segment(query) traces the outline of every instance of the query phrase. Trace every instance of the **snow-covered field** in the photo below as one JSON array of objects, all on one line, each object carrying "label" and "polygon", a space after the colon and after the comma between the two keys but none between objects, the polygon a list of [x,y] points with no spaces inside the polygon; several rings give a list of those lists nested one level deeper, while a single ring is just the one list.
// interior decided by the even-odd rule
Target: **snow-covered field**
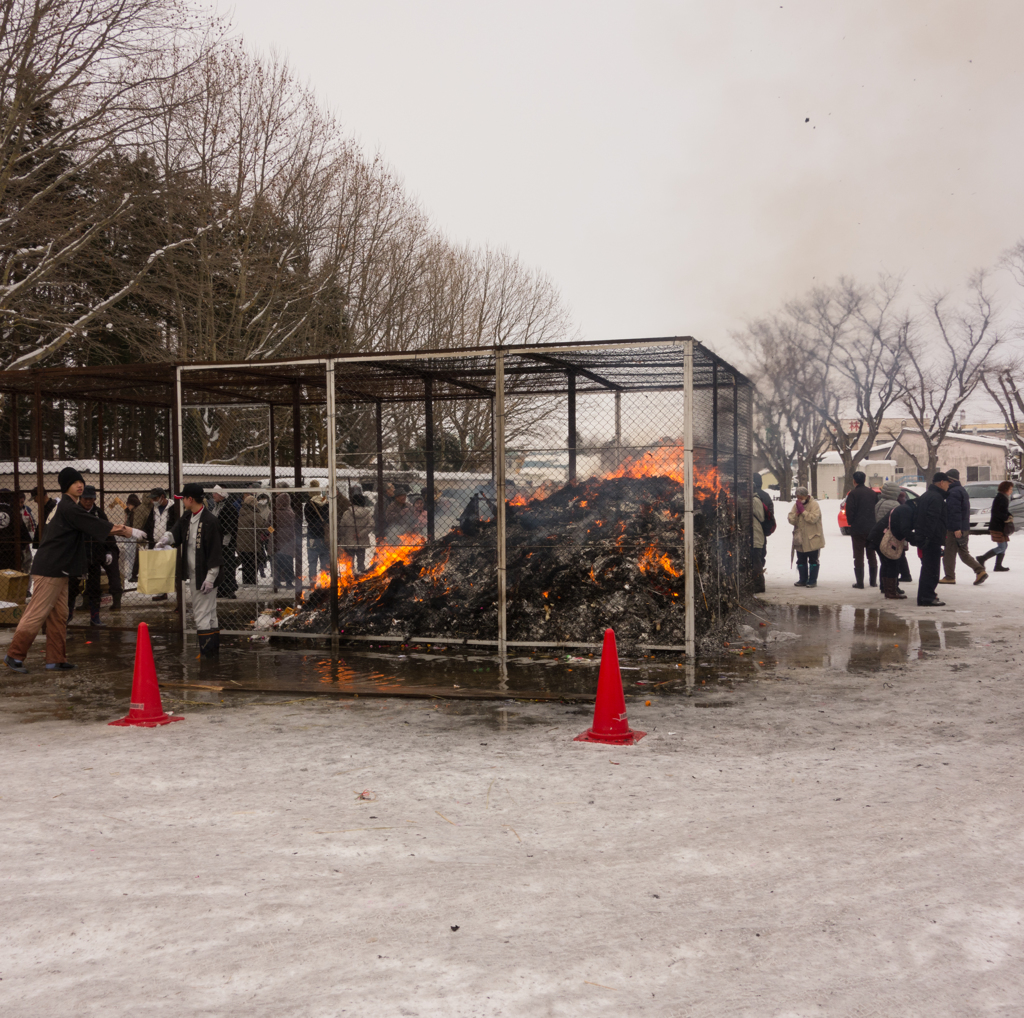
[{"label": "snow-covered field", "polygon": [[[186,710],[186,721],[151,731],[54,720],[22,725],[0,696],[0,794],[3,810],[0,960],[0,1014],[13,1018],[152,1015],[293,1018],[348,1016],[678,1016],[682,1018],[848,1016],[951,1017],[1024,1015],[1024,816],[1020,621],[1024,560],[1012,547],[1009,572],[974,586],[942,587],[952,619],[969,622],[973,645],[866,675],[817,668],[768,668],[754,681],[693,696],[631,701],[630,721],[650,734],[635,748],[609,749],[570,741],[590,720],[578,707],[317,700]],[[785,521],[772,541],[766,601],[883,606],[877,590],[853,591],[849,547],[825,502],[831,526],[817,591],[793,589]],[[924,612],[910,601],[884,605],[904,616]]]}]

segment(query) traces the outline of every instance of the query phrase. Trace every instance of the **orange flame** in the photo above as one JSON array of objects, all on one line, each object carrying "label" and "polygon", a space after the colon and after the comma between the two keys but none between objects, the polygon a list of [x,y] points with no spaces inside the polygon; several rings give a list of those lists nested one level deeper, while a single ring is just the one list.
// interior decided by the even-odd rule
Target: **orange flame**
[{"label": "orange flame", "polygon": [[[352,559],[346,555],[338,555],[338,588],[339,594],[357,585],[377,579],[392,566],[398,563],[406,564],[426,542],[424,535],[408,533],[399,536],[397,545],[377,545],[368,570],[361,574],[354,574]],[[330,586],[330,575],[323,570],[318,577],[316,588],[326,588]]]},{"label": "orange flame", "polygon": [[[685,484],[685,448],[681,445],[667,446],[649,450],[638,460],[630,459],[616,470],[604,475],[603,479],[611,479],[623,477],[634,478],[666,476],[681,484]],[[719,495],[724,490],[717,467],[702,470],[694,465],[693,473],[695,490],[704,497]]]},{"label": "orange flame", "polygon": [[672,577],[680,577],[682,574],[674,568],[667,553],[663,553],[654,545],[649,545],[641,554],[638,565],[640,570],[645,573],[656,573],[659,568]]}]

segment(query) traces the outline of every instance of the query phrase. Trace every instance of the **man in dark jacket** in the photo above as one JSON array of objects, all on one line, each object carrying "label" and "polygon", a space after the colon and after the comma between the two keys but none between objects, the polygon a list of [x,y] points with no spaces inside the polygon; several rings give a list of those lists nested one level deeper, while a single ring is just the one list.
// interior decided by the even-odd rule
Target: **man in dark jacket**
[{"label": "man in dark jacket", "polygon": [[876,586],[877,570],[877,558],[874,548],[870,546],[869,537],[875,522],[874,508],[877,501],[877,495],[873,490],[865,485],[866,475],[861,470],[853,474],[854,486],[846,497],[845,512],[852,540],[855,572],[855,589],[864,589],[864,556],[867,551],[869,566],[869,583],[872,587]]},{"label": "man in dark jacket", "polygon": [[956,560],[958,556],[975,574],[975,586],[982,583],[989,577],[985,567],[971,556],[968,549],[971,507],[969,495],[966,488],[960,483],[958,470],[954,468],[946,471],[947,476],[951,478],[946,504],[948,530],[945,539],[944,564],[944,576],[939,582],[945,584],[956,584],[955,573]]},{"label": "man in dark jacket", "polygon": [[156,544],[157,549],[172,547],[178,548],[177,569],[177,580],[182,582],[189,580],[189,594],[201,653],[208,658],[219,653],[219,626],[217,618],[217,586],[223,559],[222,534],[216,516],[204,506],[204,488],[195,482],[183,485],[180,497],[184,511],[182,518]]},{"label": "man in dark jacket", "polygon": [[914,529],[915,542],[921,550],[922,558],[917,601],[919,606],[943,606],[944,602],[937,599],[936,590],[940,575],[940,568],[947,528],[946,501],[950,480],[946,473],[939,472],[934,475],[932,483],[917,502]]},{"label": "man in dark jacket", "polygon": [[[103,542],[87,536],[86,543],[87,568],[85,587],[92,625],[97,627],[102,625],[99,614],[101,597],[101,571],[106,572],[110,592],[112,596],[112,610],[120,610],[122,593],[119,562],[119,549],[111,533]],[[79,504],[88,514],[107,522],[109,518],[96,502],[96,488],[91,485],[85,485]],[[68,621],[69,625],[74,613],[76,600],[82,584],[82,577],[70,577]]]},{"label": "man in dark jacket", "polygon": [[67,467],[60,471],[58,479],[63,495],[45,521],[40,521],[43,536],[32,566],[33,587],[31,600],[21,619],[4,660],[6,667],[25,673],[24,658],[45,620],[47,637],[46,664],[47,669],[65,669],[75,667],[66,661],[66,644],[67,600],[69,577],[83,575],[87,570],[86,537],[103,542],[111,534],[143,541],[145,533],[122,525],[114,525],[84,511],[78,503],[85,486],[81,474],[73,468]]}]

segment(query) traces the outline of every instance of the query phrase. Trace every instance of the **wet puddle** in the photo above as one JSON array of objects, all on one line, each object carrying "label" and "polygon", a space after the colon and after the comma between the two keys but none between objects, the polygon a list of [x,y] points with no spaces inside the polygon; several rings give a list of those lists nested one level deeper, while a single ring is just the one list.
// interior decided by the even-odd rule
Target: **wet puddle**
[{"label": "wet puddle", "polygon": [[[194,643],[182,654],[178,635],[153,631],[152,638],[165,705],[172,710],[228,708],[256,703],[328,703],[339,697],[380,706],[382,700],[410,697],[444,706],[445,713],[469,719],[478,717],[491,727],[530,723],[506,706],[516,699],[576,701],[587,714],[597,685],[599,654],[519,653],[502,666],[495,656],[447,652],[414,645],[400,649],[343,649],[336,660],[328,652],[223,638],[219,662],[199,659]],[[847,606],[769,606],[748,621],[738,636],[714,654],[700,654],[693,670],[674,654],[620,661],[626,696],[638,698],[662,694],[692,694],[695,706],[724,708],[736,704],[725,696],[749,681],[798,668],[822,668],[868,674],[947,650],[969,648],[971,639],[966,622],[900,618],[882,609]],[[85,630],[69,633],[69,656],[80,666],[75,672],[46,673],[38,657],[29,660],[29,676],[0,671],[0,716],[8,723],[58,718],[92,722],[124,715],[131,690],[135,633]]]}]

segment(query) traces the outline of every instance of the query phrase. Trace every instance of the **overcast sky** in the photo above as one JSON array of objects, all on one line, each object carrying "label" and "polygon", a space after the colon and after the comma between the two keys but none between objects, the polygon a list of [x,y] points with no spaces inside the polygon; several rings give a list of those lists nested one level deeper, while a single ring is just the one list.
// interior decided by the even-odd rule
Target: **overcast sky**
[{"label": "overcast sky", "polygon": [[251,44],[286,55],[367,149],[381,151],[435,221],[453,240],[508,247],[557,282],[586,338],[693,335],[729,357],[729,332],[813,285],[845,273],[870,280],[881,269],[907,273],[911,286],[954,287],[1024,234],[1024,189],[1021,185],[1024,5],[1020,0],[823,0],[666,2],[402,0],[237,0],[234,23]]}]

